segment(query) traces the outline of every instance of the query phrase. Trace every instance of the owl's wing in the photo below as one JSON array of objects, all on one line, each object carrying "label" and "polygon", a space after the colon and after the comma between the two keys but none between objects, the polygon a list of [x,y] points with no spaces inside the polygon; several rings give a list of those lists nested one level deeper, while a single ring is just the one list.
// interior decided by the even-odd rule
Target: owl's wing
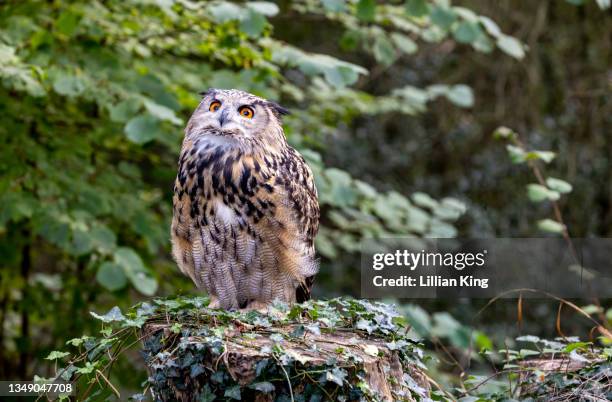
[{"label": "owl's wing", "polygon": [[296,291],[296,295],[299,302],[309,299],[314,277],[318,270],[318,263],[315,257],[314,241],[319,227],[320,214],[317,193],[312,172],[304,159],[297,151],[289,147],[280,160],[274,179],[274,188],[273,199],[278,207],[274,217],[280,224],[281,229],[279,235],[281,241],[284,245],[284,250],[281,250],[281,254],[288,251],[289,256],[283,265],[293,273],[295,277],[304,278]]},{"label": "owl's wing", "polygon": [[199,280],[197,280],[195,269],[193,243],[193,214],[191,200],[186,191],[190,184],[187,181],[192,179],[187,177],[184,172],[180,171],[174,185],[173,208],[173,216],[171,228],[171,233],[172,253],[174,258],[182,273],[188,276],[199,286]]}]

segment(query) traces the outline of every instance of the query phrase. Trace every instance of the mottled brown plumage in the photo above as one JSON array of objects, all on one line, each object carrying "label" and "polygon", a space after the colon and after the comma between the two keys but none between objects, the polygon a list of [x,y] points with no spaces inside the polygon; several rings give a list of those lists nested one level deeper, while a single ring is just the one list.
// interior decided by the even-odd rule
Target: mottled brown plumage
[{"label": "mottled brown plumage", "polygon": [[233,308],[260,308],[276,299],[286,302],[302,301],[309,297],[312,280],[318,269],[314,247],[314,239],[319,225],[319,208],[312,174],[303,157],[287,144],[281,124],[281,115],[287,111],[276,104],[242,91],[212,89],[206,93],[187,125],[179,161],[179,169],[174,189],[172,233],[173,255],[181,271],[210,294],[212,307]]}]

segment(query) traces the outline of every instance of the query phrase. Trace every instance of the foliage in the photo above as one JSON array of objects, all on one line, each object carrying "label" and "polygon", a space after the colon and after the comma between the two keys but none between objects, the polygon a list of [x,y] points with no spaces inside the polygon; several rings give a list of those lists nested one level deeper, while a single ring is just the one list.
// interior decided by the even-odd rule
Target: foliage
[{"label": "foliage", "polygon": [[[295,112],[284,121],[288,139],[313,165],[323,209],[323,221],[316,247],[323,259],[315,291],[321,294],[356,293],[357,249],[362,238],[391,236],[532,235],[535,221],[542,231],[562,233],[570,222],[573,234],[609,236],[611,226],[609,185],[611,102],[604,78],[608,72],[610,26],[606,0],[570,0],[555,2],[408,0],[391,4],[364,0],[304,0],[280,3],[171,0],[162,1],[112,0],[59,2],[9,1],[0,4],[0,141],[0,307],[0,378],[48,373],[65,352],[51,353],[69,338],[85,352],[98,341],[81,334],[98,333],[87,311],[130,306],[137,298],[192,290],[192,285],[178,275],[168,251],[170,197],[182,127],[199,99],[196,93],[208,87],[237,87],[279,101]],[[498,310],[484,335],[452,317],[467,317],[477,305],[437,303],[403,308],[417,334],[462,356],[466,344],[476,345],[466,360],[481,363],[477,351],[506,336],[507,329],[498,323],[514,309]],[[551,174],[528,184],[488,141],[490,130],[503,123],[516,128],[535,149],[559,151],[533,151],[508,137],[510,158],[547,167]],[[134,389],[142,378],[129,375],[140,362],[135,358],[117,362],[115,384]],[[84,365],[81,374],[107,384],[102,368]],[[532,204],[516,202],[525,190]],[[554,211],[555,202],[563,211],[563,220]],[[541,220],[553,205],[554,217]],[[547,331],[540,320],[534,330]],[[450,312],[425,313],[433,308]],[[109,318],[120,318],[117,308]]]},{"label": "foliage", "polygon": [[[59,369],[57,375],[65,380],[77,380],[79,400],[88,401],[106,400],[114,394],[120,399],[119,391],[110,381],[112,365],[132,348],[139,348],[144,341],[143,355],[152,372],[144,385],[144,393],[131,397],[136,400],[144,399],[149,388],[162,399],[171,399],[176,390],[195,390],[201,393],[198,397],[208,401],[216,397],[232,399],[253,398],[253,392],[269,393],[274,391],[278,400],[293,400],[295,391],[296,400],[328,399],[339,400],[343,398],[377,400],[365,381],[361,357],[351,351],[350,345],[345,345],[329,355],[311,345],[326,363],[322,365],[304,365],[305,357],[288,348],[288,342],[301,342],[306,331],[315,334],[330,334],[347,330],[373,337],[385,343],[389,349],[397,352],[403,365],[422,365],[419,345],[406,336],[406,321],[389,305],[349,299],[334,299],[327,301],[312,301],[299,305],[276,304],[265,313],[237,311],[231,312],[207,309],[208,298],[199,297],[180,297],[169,299],[157,299],[139,304],[124,313],[116,306],[104,315],[90,313],[104,324],[99,336],[73,339],[67,342],[76,350],[70,357],[67,352],[53,351],[47,359],[64,359],[68,364]],[[251,341],[262,337],[273,341],[256,351],[267,357],[259,360],[254,378],[247,384],[237,382],[227,365],[219,364],[211,366],[211,362],[223,361],[229,341],[253,348]],[[409,376],[401,380],[417,395],[423,396],[424,391]],[[162,324],[171,331],[140,332],[145,324],[149,325]],[[337,364],[341,355],[344,365]],[[375,350],[366,353],[379,353]]]},{"label": "foliage", "polygon": [[542,219],[537,222],[537,227],[544,232],[557,233],[561,233],[568,237],[567,229],[563,221],[557,201],[560,199],[562,194],[567,194],[571,192],[573,188],[571,184],[561,179],[553,177],[546,177],[538,165],[538,161],[548,164],[552,162],[556,156],[554,152],[539,150],[527,150],[523,143],[521,142],[517,133],[506,127],[500,127],[493,133],[494,139],[505,140],[510,143],[506,147],[509,156],[513,164],[527,164],[532,171],[538,182],[527,184],[527,195],[530,201],[538,203],[546,201],[551,203],[555,212],[555,220],[551,219]]},{"label": "foliage", "polygon": [[469,376],[465,383],[468,391],[463,393],[462,401],[496,401],[511,398],[528,401],[540,400],[544,397],[548,400],[573,400],[589,396],[595,399],[608,400],[612,394],[612,383],[609,373],[612,366],[612,347],[598,347],[590,342],[582,342],[575,338],[557,338],[553,340],[545,340],[529,334],[515,339],[519,342],[531,345],[532,349],[527,348],[518,350],[508,349],[498,350],[504,358],[503,369],[493,376]]},{"label": "foliage", "polygon": [[[322,18],[343,32],[339,45],[345,53],[365,52],[375,65],[385,68],[418,49],[418,41],[436,44],[448,37],[489,53],[495,45],[511,55],[522,57],[523,45],[503,33],[492,20],[446,2],[409,1],[404,5],[378,5],[373,2],[292,2],[283,11],[271,2],[230,3],[177,0],[161,2],[115,1],[9,2],[0,5],[0,110],[4,116],[0,134],[3,145],[0,155],[0,222],[3,323],[12,327],[3,338],[7,368],[12,371],[13,362],[20,360],[20,374],[26,377],[32,356],[44,357],[60,334],[73,334],[87,326],[87,304],[127,304],[133,297],[167,293],[191,285],[178,277],[168,252],[168,228],[171,214],[170,197],[182,127],[198,101],[198,92],[209,87],[237,87],[284,103],[301,111],[288,118],[284,126],[290,142],[299,148],[314,167],[323,210],[323,224],[317,246],[325,258],[323,272],[357,250],[361,238],[399,235],[450,237],[456,234],[453,223],[466,208],[458,200],[447,198],[438,202],[420,193],[409,196],[355,179],[341,169],[325,165],[323,139],[362,115],[423,113],[431,101],[443,96],[459,107],[471,107],[474,96],[466,85],[398,86],[384,94],[374,95],[355,87],[372,69],[336,57],[337,50],[316,53],[274,37],[273,19],[286,14]],[[33,345],[23,340],[47,325],[54,327],[54,335]],[[52,317],[66,314],[75,319],[59,322]],[[348,273],[350,261],[341,266]]]}]

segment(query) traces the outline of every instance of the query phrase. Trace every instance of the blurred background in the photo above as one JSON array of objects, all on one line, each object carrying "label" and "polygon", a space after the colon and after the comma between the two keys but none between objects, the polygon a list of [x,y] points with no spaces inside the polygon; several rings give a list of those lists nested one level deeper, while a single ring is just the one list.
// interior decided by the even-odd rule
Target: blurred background
[{"label": "blurred background", "polygon": [[[124,308],[152,296],[197,293],[190,281],[179,273],[168,251],[172,188],[184,124],[200,99],[198,93],[210,87],[237,88],[277,101],[293,112],[284,121],[289,142],[304,154],[314,170],[322,209],[322,226],[316,243],[322,269],[315,285],[315,297],[359,296],[359,240],[397,235],[428,237],[518,237],[553,236],[612,237],[612,56],[612,13],[609,0],[489,1],[414,0],[383,2],[372,0],[327,0],[238,2],[177,0],[5,1],[0,5],[0,379],[28,379],[52,375],[54,362],[43,358],[70,339],[99,329],[88,312],[104,312],[116,305]],[[542,299],[525,304],[523,322],[517,327],[516,302],[497,303],[475,318],[486,300],[401,301],[401,308],[426,340],[444,343],[457,363],[479,365],[478,356],[464,350],[473,343],[479,348],[508,343],[521,332],[554,338],[557,305]],[[536,164],[544,176],[572,185],[557,187],[559,197],[528,191],[527,185],[538,182],[528,164]],[[120,364],[117,375],[124,386],[136,386],[146,374],[123,376],[142,364],[137,356]],[[609,301],[576,301],[610,325]],[[563,322],[565,333],[588,336],[586,323],[567,313]],[[443,381],[451,382],[461,368],[442,359],[438,364]],[[495,140],[491,134],[500,125],[516,130],[519,139]]]}]

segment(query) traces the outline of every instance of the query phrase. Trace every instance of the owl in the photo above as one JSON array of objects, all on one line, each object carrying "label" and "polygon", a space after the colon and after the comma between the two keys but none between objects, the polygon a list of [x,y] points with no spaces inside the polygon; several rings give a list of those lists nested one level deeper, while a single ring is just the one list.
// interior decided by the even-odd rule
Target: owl
[{"label": "owl", "polygon": [[318,263],[315,257],[314,241],[319,225],[319,207],[312,173],[304,158],[287,143],[281,123],[282,116],[289,112],[278,104],[239,90],[209,89],[186,125],[174,188],[171,234],[173,256],[182,272],[190,277],[198,288],[204,289],[210,296],[212,308],[235,309],[262,309],[275,300],[291,303],[309,299],[314,276],[318,271]]}]

